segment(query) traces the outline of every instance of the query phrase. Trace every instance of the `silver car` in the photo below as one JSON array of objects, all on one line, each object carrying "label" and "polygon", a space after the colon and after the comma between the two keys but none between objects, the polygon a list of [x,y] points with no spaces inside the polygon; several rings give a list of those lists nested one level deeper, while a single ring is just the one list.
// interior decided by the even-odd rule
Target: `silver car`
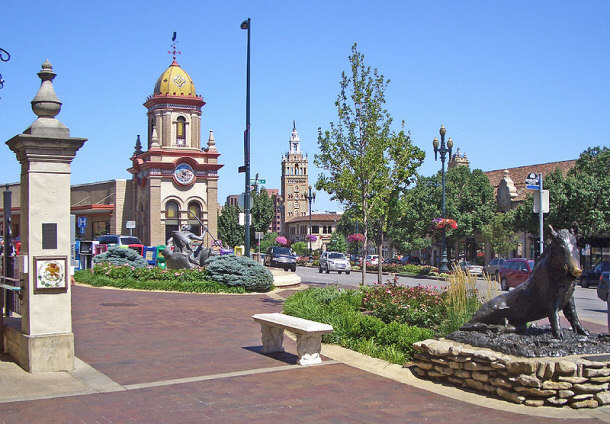
[{"label": "silver car", "polygon": [[343,253],[335,252],[325,252],[320,256],[319,263],[319,273],[325,272],[328,273],[331,271],[336,271],[340,274],[344,272],[349,275],[351,271],[351,265],[347,257]]}]

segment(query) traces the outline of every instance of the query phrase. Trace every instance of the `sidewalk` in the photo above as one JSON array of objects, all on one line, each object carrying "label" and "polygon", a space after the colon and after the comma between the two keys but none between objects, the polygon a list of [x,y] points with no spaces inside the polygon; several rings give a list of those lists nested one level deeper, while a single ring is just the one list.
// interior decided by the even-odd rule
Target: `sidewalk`
[{"label": "sidewalk", "polygon": [[250,318],[254,313],[279,312],[282,308],[282,298],[290,292],[248,295],[211,295],[110,290],[76,286],[73,290],[73,324],[75,337],[76,369],[69,373],[28,374],[7,360],[0,361],[0,423],[287,423],[398,423],[427,421],[433,423],[593,423],[610,422],[610,407],[582,411],[565,408],[532,408],[508,403],[417,379],[406,369],[333,346],[323,346],[324,361],[321,366],[301,367],[296,365],[296,343],[286,336],[284,341],[285,353],[261,355],[260,327]]}]

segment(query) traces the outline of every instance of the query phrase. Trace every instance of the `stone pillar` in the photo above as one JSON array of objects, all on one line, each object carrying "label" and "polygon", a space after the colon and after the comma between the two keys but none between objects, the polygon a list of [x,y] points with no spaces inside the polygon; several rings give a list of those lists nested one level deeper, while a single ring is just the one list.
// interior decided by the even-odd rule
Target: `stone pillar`
[{"label": "stone pillar", "polygon": [[42,81],[40,89],[32,102],[32,108],[38,119],[25,131],[6,142],[21,164],[21,232],[23,263],[20,276],[23,289],[23,306],[20,339],[9,352],[23,368],[30,372],[43,372],[69,370],[73,369],[74,349],[74,337],[71,323],[70,246],[70,165],[76,153],[87,139],[70,137],[69,129],[55,118],[61,108],[61,103],[55,94],[52,81],[56,75],[47,59],[38,75]]}]

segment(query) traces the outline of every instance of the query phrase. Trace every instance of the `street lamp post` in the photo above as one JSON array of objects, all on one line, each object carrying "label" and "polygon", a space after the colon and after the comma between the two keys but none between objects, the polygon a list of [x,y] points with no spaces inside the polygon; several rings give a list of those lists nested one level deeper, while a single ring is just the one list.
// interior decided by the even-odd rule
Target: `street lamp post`
[{"label": "street lamp post", "polygon": [[[441,125],[439,132],[441,137],[440,148],[439,147],[439,141],[437,137],[434,137],[433,144],[435,155],[435,162],[437,159],[437,152],[440,153],[440,157],[442,165],[441,171],[442,177],[442,218],[445,219],[446,217],[445,188],[445,163],[447,152],[451,158],[453,143],[451,138],[449,137],[445,146],[445,137],[446,131],[444,125]],[[445,227],[443,225],[442,244],[442,253],[439,272],[443,273],[449,271],[447,256],[446,233]]]},{"label": "street lamp post", "polygon": [[246,95],[246,129],[244,135],[244,163],[243,167],[239,167],[239,172],[245,172],[244,212],[245,217],[244,252],[245,256],[250,257],[250,35],[251,21],[249,17],[248,19],[242,22],[240,28],[247,30],[247,72]]},{"label": "street lamp post", "polygon": [[[308,190],[308,194],[306,197],[307,201],[308,199],[309,207],[309,235],[311,236],[312,234],[312,201],[315,201],[316,193],[312,191],[312,187],[313,186],[309,185]],[[309,239],[309,256],[311,259],[312,255],[312,243],[311,238],[310,236]]]}]

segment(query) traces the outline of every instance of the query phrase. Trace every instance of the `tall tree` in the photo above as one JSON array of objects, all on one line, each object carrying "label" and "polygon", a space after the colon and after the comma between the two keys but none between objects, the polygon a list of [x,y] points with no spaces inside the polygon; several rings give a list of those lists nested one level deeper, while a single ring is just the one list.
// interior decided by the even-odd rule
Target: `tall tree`
[{"label": "tall tree", "polygon": [[493,253],[506,258],[519,244],[519,239],[510,228],[510,220],[506,213],[496,212],[491,222],[482,227],[482,236],[487,239]]},{"label": "tall tree", "polygon": [[255,232],[261,232],[266,233],[273,219],[274,214],[273,201],[268,195],[267,191],[262,186],[259,190],[258,186],[255,186],[254,190],[251,191],[252,205],[251,212],[252,216],[251,235],[251,243],[253,246],[255,242]]},{"label": "tall tree", "polygon": [[327,246],[327,251],[332,251],[344,253],[347,252],[347,247],[348,249],[347,243],[345,238],[342,234],[337,231],[335,231],[332,235],[330,240]]},{"label": "tall tree", "polygon": [[218,216],[218,235],[224,246],[228,246],[234,248],[235,246],[243,244],[244,240],[244,227],[239,225],[239,208],[236,206],[227,205],[222,209],[222,213]]},{"label": "tall tree", "polygon": [[[318,142],[320,153],[315,156],[314,164],[327,171],[329,175],[320,174],[315,188],[328,192],[333,200],[337,200],[349,208],[353,208],[362,218],[364,245],[367,245],[369,234],[369,220],[373,218],[386,225],[389,207],[386,201],[401,190],[405,190],[424,158],[424,152],[412,145],[409,134],[402,130],[397,133],[391,129],[392,119],[385,107],[385,91],[389,82],[378,71],[364,64],[364,55],[359,52],[355,43],[349,57],[351,72],[349,76],[343,71],[340,83],[340,92],[335,103],[338,114],[338,124],[330,122],[330,129],[323,132],[320,127],[318,134]],[[364,260],[363,264],[361,285],[365,280],[366,264]]]},{"label": "tall tree", "polygon": [[[495,208],[494,190],[485,174],[479,169],[470,170],[467,166],[459,166],[446,171],[446,217],[455,220],[459,226],[447,238],[449,247],[459,239],[471,236],[482,235],[483,228],[493,220]],[[419,177],[415,186],[406,193],[401,200],[403,213],[402,218],[396,221],[390,232],[395,244],[403,245],[407,250],[425,247],[430,237],[436,235],[431,227],[431,221],[436,218],[441,217],[442,205],[442,184],[440,172],[431,177]]]}]

